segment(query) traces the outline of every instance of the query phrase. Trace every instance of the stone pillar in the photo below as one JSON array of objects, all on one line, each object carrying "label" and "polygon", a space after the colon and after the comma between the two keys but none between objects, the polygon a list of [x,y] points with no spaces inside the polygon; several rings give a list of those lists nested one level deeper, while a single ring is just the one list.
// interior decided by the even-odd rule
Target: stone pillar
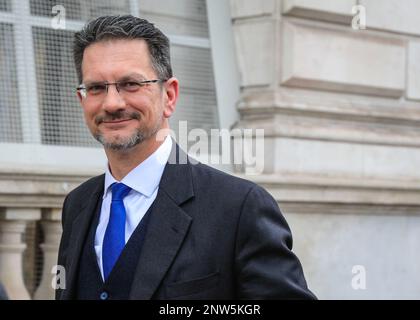
[{"label": "stone pillar", "polygon": [[24,283],[23,274],[22,254],[26,247],[26,245],[23,241],[23,234],[24,236],[27,221],[40,219],[41,214],[40,209],[32,208],[7,208],[0,212],[0,280],[4,286],[10,299],[31,299]]},{"label": "stone pillar", "polygon": [[44,258],[42,278],[41,282],[34,295],[34,299],[39,300],[52,300],[55,296],[55,292],[52,286],[53,276],[52,269],[57,263],[59,244],[62,232],[61,221],[61,209],[50,209],[42,212],[42,221],[41,223],[44,234],[44,243],[40,245],[43,252]]}]

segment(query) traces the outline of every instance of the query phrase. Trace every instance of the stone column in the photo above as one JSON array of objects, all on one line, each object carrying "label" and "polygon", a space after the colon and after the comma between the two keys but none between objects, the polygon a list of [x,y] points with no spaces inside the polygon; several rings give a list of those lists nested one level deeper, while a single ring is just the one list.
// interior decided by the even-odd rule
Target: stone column
[{"label": "stone column", "polygon": [[34,295],[34,299],[39,300],[50,300],[55,298],[55,292],[52,286],[52,283],[54,275],[52,272],[53,267],[57,264],[57,260],[59,244],[62,232],[61,221],[61,209],[47,209],[42,214],[42,221],[41,223],[44,234],[44,243],[40,245],[43,252],[44,258],[42,278],[41,282]]},{"label": "stone column", "polygon": [[40,209],[32,208],[7,208],[0,211],[0,280],[4,286],[10,299],[31,299],[24,283],[23,272],[22,256],[27,244],[23,243],[23,236],[25,232],[27,220],[39,220],[41,216]]}]

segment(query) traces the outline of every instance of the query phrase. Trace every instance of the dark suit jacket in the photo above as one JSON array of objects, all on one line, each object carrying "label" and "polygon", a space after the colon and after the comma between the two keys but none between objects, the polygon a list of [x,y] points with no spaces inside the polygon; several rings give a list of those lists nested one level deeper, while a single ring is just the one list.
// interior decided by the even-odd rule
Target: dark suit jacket
[{"label": "dark suit jacket", "polygon": [[[144,242],[129,295],[130,299],[284,299],[289,298],[300,299],[315,298],[313,294],[308,290],[300,262],[292,252],[292,238],[290,230],[275,201],[264,189],[251,182],[228,175],[203,164],[168,164],[165,168],[151,214]],[[104,184],[104,174],[89,180],[71,192],[65,199],[62,218],[63,232],[59,251],[58,264],[64,266],[66,271],[66,289],[56,291],[56,299],[71,299],[75,297],[75,288],[81,253],[94,209],[103,192]],[[170,157],[176,152],[182,152],[175,143]]]}]

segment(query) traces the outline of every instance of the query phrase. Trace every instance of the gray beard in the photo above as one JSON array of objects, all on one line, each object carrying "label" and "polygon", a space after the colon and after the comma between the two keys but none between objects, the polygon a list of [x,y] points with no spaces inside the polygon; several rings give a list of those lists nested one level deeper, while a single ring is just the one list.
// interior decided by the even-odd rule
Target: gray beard
[{"label": "gray beard", "polygon": [[108,149],[116,151],[125,151],[132,148],[157,134],[161,127],[163,122],[163,118],[162,115],[155,125],[155,127],[151,129],[137,129],[135,133],[128,138],[124,140],[117,142],[112,143],[105,141],[104,136],[100,133],[94,134],[94,138],[103,145],[105,149]]},{"label": "gray beard", "polygon": [[110,149],[116,151],[122,151],[127,150],[141,143],[149,137],[144,134],[139,130],[137,130],[137,132],[130,137],[126,139],[119,142],[110,143],[106,141],[105,140],[102,134],[99,134],[95,135],[95,139],[103,145],[105,149]]}]

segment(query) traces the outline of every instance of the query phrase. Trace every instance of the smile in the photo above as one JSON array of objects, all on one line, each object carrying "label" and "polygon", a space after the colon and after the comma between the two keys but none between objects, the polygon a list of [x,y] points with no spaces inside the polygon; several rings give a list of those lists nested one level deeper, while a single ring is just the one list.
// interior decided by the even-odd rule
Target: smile
[{"label": "smile", "polygon": [[118,119],[120,120],[104,121],[103,122],[103,123],[112,124],[114,124],[126,122],[134,119]]},{"label": "smile", "polygon": [[120,120],[104,121],[102,122],[102,126],[103,125],[106,127],[114,129],[121,128],[125,127],[131,121],[135,119],[118,119]]}]

